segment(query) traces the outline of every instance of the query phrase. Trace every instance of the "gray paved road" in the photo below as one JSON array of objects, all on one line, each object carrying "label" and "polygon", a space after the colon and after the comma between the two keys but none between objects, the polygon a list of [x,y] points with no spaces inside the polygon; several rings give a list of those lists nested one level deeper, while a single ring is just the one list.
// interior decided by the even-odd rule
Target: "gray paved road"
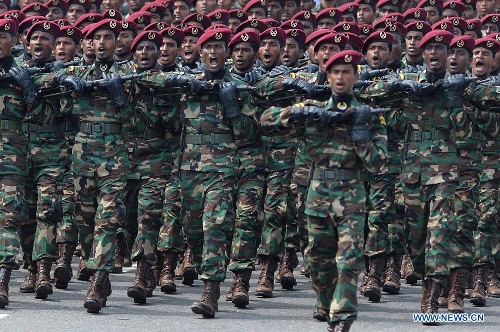
[{"label": "gray paved road", "polygon": [[[237,309],[228,302],[221,301],[219,305],[220,310],[214,319],[203,319],[191,312],[190,305],[200,297],[203,283],[196,281],[193,287],[178,285],[177,295],[167,295],[155,291],[154,297],[149,298],[147,305],[134,305],[132,299],[126,298],[126,288],[131,285],[134,275],[134,268],[126,268],[124,274],[110,276],[114,292],[108,301],[108,306],[98,315],[87,314],[82,305],[89,283],[74,280],[66,291],[56,290],[48,300],[35,300],[33,294],[21,294],[18,290],[26,271],[14,271],[10,286],[10,305],[5,309],[0,309],[0,331],[190,331],[270,331],[274,332],[291,331],[326,331],[326,324],[312,320],[312,313],[315,300],[315,295],[308,280],[301,276],[298,277],[298,286],[292,291],[277,289],[273,299],[257,299],[252,293],[250,306],[244,310]],[[474,308],[467,302],[467,312],[485,313],[485,323],[447,323],[437,327],[426,327],[413,322],[411,314],[418,311],[420,303],[420,287],[403,285],[402,294],[395,296],[383,296],[382,302],[375,304],[370,303],[364,298],[359,298],[360,315],[350,331],[393,331],[404,332],[423,331],[450,332],[469,331],[500,331],[500,299],[488,298],[488,306],[483,308]],[[258,272],[252,274],[251,293],[255,290]],[[229,286],[229,280],[222,286],[222,294],[226,293]],[[73,260],[75,269],[77,259]]]}]

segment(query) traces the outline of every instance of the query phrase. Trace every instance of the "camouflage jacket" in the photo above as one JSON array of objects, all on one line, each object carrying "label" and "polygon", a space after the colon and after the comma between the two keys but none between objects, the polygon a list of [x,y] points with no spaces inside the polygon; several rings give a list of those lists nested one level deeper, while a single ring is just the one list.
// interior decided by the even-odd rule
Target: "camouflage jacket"
[{"label": "camouflage jacket", "polygon": [[[348,132],[349,122],[340,122],[327,126],[316,126],[306,123],[303,134],[305,141],[307,154],[312,158],[315,163],[315,168],[327,170],[332,169],[342,169],[357,170],[366,169],[372,173],[382,166],[386,161],[387,149],[387,136],[385,128],[385,121],[382,116],[372,116],[372,122],[368,125],[377,125],[378,131],[372,131],[372,136],[369,140],[358,142],[351,141]],[[263,132],[271,134],[282,133],[282,128],[292,128],[291,132],[295,131],[297,124],[292,118],[292,109],[295,107],[312,106],[317,106],[326,110],[332,110],[334,106],[332,99],[326,101],[306,100],[302,103],[297,104],[285,108],[271,107],[264,111],[261,118],[261,124]],[[356,100],[352,100],[351,105],[353,107],[363,105]]]},{"label": "camouflage jacket", "polygon": [[[183,139],[184,143],[181,147],[180,169],[186,171],[209,172],[237,172],[239,166],[238,145],[244,146],[251,143],[258,134],[259,130],[255,118],[255,109],[248,93],[240,92],[241,115],[232,119],[225,118],[224,106],[220,103],[219,92],[214,90],[197,95],[185,94],[181,97],[185,104],[181,112],[181,116],[183,127]],[[172,93],[171,87],[165,86],[165,76],[169,73],[149,73],[137,81],[140,87],[151,88],[164,93]],[[246,86],[244,82],[235,78],[226,70],[221,81],[233,82],[238,86]],[[194,77],[202,81],[208,81],[203,72]],[[216,142],[219,136],[223,142]]]},{"label": "camouflage jacket", "polygon": [[[408,97],[396,100],[403,110],[403,116],[405,123],[411,126],[411,130],[407,153],[403,168],[404,181],[408,183],[416,183],[420,178],[422,185],[427,185],[458,180],[458,171],[457,167],[458,161],[456,145],[454,137],[456,132],[461,130],[459,119],[463,118],[463,108],[456,108],[450,109],[445,107],[446,97],[444,91],[438,91],[434,93],[423,94],[418,99]],[[387,82],[381,81],[365,89],[361,94],[362,98],[395,98],[389,93]],[[426,71],[418,73],[400,73],[400,78],[415,81],[422,83],[426,82]]]}]

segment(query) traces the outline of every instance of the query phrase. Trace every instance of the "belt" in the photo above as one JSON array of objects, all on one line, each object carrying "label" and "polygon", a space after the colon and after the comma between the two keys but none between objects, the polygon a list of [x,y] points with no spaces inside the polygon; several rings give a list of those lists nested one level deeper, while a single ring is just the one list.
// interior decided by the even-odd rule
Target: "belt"
[{"label": "belt", "polygon": [[14,120],[0,119],[0,130],[13,130],[20,131],[22,127],[22,123],[19,121]]},{"label": "belt", "polygon": [[211,133],[213,134],[187,134],[185,137],[185,143],[188,144],[193,144],[198,145],[206,143],[218,144],[227,143],[234,143],[234,136],[231,134],[217,134]]},{"label": "belt", "polygon": [[45,133],[56,132],[60,132],[64,131],[65,125],[64,123],[58,123],[47,125],[41,125],[29,123],[24,123],[22,127],[23,131],[23,132],[27,133],[30,132]]},{"label": "belt", "polygon": [[161,130],[147,129],[146,131],[141,134],[137,135],[134,134],[129,132],[127,133],[127,137],[130,139],[134,139],[138,138],[145,139],[157,139],[166,138],[165,131]]},{"label": "belt", "polygon": [[64,126],[64,131],[77,131],[78,129],[78,127],[76,123],[65,123]]},{"label": "belt", "polygon": [[433,130],[431,131],[412,131],[411,136],[411,140],[414,141],[425,141],[443,139],[451,139],[452,137],[452,132],[445,130]]},{"label": "belt", "polygon": [[327,170],[323,169],[314,169],[312,179],[317,180],[324,180],[329,179],[342,181],[343,180],[353,180],[357,179],[362,180],[362,175],[360,171],[361,170],[338,169]]},{"label": "belt", "polygon": [[113,134],[118,134],[122,132],[122,127],[120,124],[112,123],[95,123],[85,122],[80,124],[80,132],[87,133],[92,133]]}]

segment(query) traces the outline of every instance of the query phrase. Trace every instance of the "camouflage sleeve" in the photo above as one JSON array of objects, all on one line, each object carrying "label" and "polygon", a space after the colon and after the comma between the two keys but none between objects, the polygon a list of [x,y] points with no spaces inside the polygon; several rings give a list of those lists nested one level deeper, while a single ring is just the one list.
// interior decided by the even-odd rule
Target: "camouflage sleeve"
[{"label": "camouflage sleeve", "polygon": [[139,91],[136,85],[131,81],[125,82],[125,87],[128,92],[129,102],[124,106],[119,109],[124,129],[135,134],[143,133],[147,126],[147,120],[143,114],[148,111],[146,109],[147,105],[144,105],[144,108],[141,108],[138,103],[137,97],[139,95]]},{"label": "camouflage sleeve", "polygon": [[290,132],[288,128],[294,127],[295,123],[291,118],[292,110],[292,106],[284,108],[274,106],[265,110],[262,114],[260,118],[260,126],[263,134],[267,136],[279,135],[281,136],[284,132],[287,136]]},{"label": "camouflage sleeve", "polygon": [[262,142],[260,129],[259,124],[256,117],[257,113],[254,104],[251,99],[249,93],[240,94],[242,101],[241,103],[242,107],[242,115],[233,119],[232,118],[232,123],[236,141],[238,148],[241,148],[247,146],[251,146]]},{"label": "camouflage sleeve", "polygon": [[475,117],[476,123],[482,132],[486,134],[490,137],[497,137],[500,127],[500,113],[492,112],[495,108],[500,108],[500,87],[490,86],[482,87],[476,89],[468,95],[468,99],[476,108]]},{"label": "camouflage sleeve", "polygon": [[355,98],[365,102],[369,100],[375,99],[384,100],[388,99],[390,95],[389,90],[387,85],[388,83],[381,80],[369,86],[360,88],[360,89],[355,91],[356,93]]},{"label": "camouflage sleeve", "polygon": [[385,119],[382,114],[372,116],[370,125],[371,127],[371,140],[355,142],[356,152],[364,164],[367,171],[373,173],[385,166],[388,152],[387,147],[387,132]]}]

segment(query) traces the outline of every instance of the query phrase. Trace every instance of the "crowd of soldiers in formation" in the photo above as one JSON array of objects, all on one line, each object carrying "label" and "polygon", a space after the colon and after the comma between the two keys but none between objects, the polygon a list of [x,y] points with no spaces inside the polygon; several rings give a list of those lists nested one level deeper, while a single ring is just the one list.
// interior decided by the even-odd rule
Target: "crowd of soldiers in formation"
[{"label": "crowd of soldiers in formation", "polygon": [[[452,312],[464,312],[464,297],[476,306],[485,306],[487,296],[500,297],[500,238],[497,217],[500,176],[497,108],[500,100],[500,8],[495,0],[423,0],[419,2],[400,0],[315,1],[307,0],[158,0],[154,2],[113,0],[54,0],[41,2],[0,0],[1,132],[0,309],[8,305],[8,286],[11,270],[19,268],[16,256],[22,248],[24,268],[29,271],[19,290],[45,300],[56,288],[65,290],[73,276],[71,265],[73,254],[81,256],[76,279],[91,282],[84,305],[88,312],[99,313],[111,293],[110,273],[117,273],[137,262],[136,278],[126,293],[137,303],[144,303],[158,285],[165,294],[176,293],[176,279],[189,286],[201,276],[205,286],[200,300],[191,307],[194,313],[214,318],[227,268],[234,274],[226,299],[240,309],[249,305],[250,277],[256,263],[261,267],[255,296],[272,298],[275,281],[287,290],[296,287],[297,252],[305,259],[298,272],[309,277],[317,296],[313,319],[327,322],[329,331],[348,331],[357,313],[357,291],[373,302],[381,301],[382,291],[390,295],[400,293],[400,278],[411,285],[422,279],[422,313],[435,313],[440,306]],[[338,166],[321,168],[307,143],[308,127],[347,126],[351,142],[367,141],[345,118],[345,109],[359,110],[353,99],[380,109],[368,139],[376,143],[379,155],[355,172]],[[336,92],[343,87],[333,76],[338,64],[355,64],[354,98]],[[360,242],[351,234],[357,226],[341,236],[341,217],[363,212]],[[350,199],[332,198],[324,215],[318,187],[326,183],[327,197],[333,197],[332,181],[352,194]],[[334,213],[335,233],[322,234],[323,219]],[[356,202],[357,183],[364,183],[363,195]],[[358,290],[357,279],[364,266],[364,277]],[[326,148],[320,153],[343,159]],[[375,162],[385,161],[375,172]]]}]

